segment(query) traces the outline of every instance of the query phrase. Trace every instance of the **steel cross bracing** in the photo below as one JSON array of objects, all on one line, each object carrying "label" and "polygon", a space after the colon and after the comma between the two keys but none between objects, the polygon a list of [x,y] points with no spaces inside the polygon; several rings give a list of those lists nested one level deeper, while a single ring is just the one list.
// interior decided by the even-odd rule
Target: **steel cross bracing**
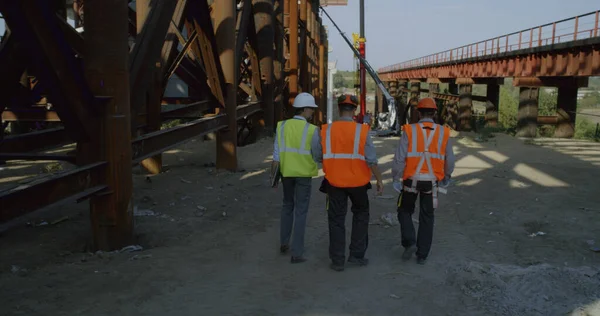
[{"label": "steel cross bracing", "polygon": [[[135,4],[120,0],[76,1],[68,8],[65,0],[0,0],[0,10],[8,28],[0,46],[0,109],[3,125],[17,123],[21,126],[37,124],[37,131],[7,135],[0,131],[0,161],[21,160],[62,160],[76,164],[74,168],[28,185],[0,192],[0,223],[67,198],[90,201],[93,241],[97,249],[115,249],[129,243],[133,234],[132,213],[132,165],[139,163],[151,173],[161,173],[161,153],[191,138],[215,132],[217,136],[217,168],[237,170],[237,147],[252,142],[265,131],[272,135],[277,121],[291,116],[291,103],[298,92],[307,91],[314,95],[321,109],[326,107],[327,34],[318,14],[320,1],[260,0],[177,0],[169,1],[137,0]],[[165,96],[166,85],[175,76],[188,87],[188,96]],[[65,154],[45,154],[40,151],[75,142],[78,150]],[[160,129],[162,124],[175,119],[183,122],[173,127]],[[318,111],[314,124],[323,122],[323,111]],[[67,16],[74,17],[74,25],[68,23]]]}]

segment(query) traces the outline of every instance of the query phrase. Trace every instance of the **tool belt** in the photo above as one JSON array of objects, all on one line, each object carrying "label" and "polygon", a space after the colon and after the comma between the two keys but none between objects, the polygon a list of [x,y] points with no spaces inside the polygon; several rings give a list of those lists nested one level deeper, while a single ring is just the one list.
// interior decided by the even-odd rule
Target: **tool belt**
[{"label": "tool belt", "polygon": [[423,175],[419,175],[410,178],[412,183],[410,187],[404,187],[403,190],[407,192],[418,194],[419,192],[416,187],[418,181],[431,182],[432,186],[432,191],[425,191],[421,193],[428,194],[432,194],[433,198],[433,208],[437,210],[438,204],[438,192],[443,194],[447,194],[447,189],[439,186],[437,179],[432,179],[426,176],[424,178]]}]

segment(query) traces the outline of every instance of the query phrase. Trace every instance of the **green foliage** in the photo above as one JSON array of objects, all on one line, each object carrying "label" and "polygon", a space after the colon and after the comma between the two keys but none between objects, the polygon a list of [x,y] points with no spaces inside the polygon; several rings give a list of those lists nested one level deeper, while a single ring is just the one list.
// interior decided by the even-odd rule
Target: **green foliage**
[{"label": "green foliage", "polygon": [[179,119],[176,119],[168,121],[162,123],[161,126],[161,130],[168,129],[176,126],[181,124],[183,122]]},{"label": "green foliage", "polygon": [[575,129],[575,133],[574,137],[580,139],[593,139],[598,140],[600,135],[596,135],[597,129],[597,125],[594,124],[587,119],[586,118],[578,117],[576,121]]},{"label": "green foliage", "polygon": [[593,92],[588,94],[587,94],[580,100],[578,100],[578,108],[590,108],[598,106],[600,106],[600,92],[596,91]]},{"label": "green foliage", "polygon": [[513,129],[517,126],[518,96],[514,96],[514,87],[506,84],[500,87],[499,115],[499,122],[500,126],[506,129]]}]

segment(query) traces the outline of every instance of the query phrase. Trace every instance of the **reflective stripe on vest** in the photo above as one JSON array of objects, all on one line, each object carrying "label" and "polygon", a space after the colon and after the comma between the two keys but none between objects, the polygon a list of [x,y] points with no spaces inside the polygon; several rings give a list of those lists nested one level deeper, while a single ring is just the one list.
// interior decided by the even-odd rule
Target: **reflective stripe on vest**
[{"label": "reflective stripe on vest", "polygon": [[[443,126],[433,123],[428,128],[428,124],[421,123],[405,125],[404,128],[408,137],[410,137],[409,146],[407,154],[407,163],[403,179],[411,178],[417,180],[440,180],[444,175],[445,148],[447,139],[450,136]],[[437,135],[437,143],[432,144]],[[431,130],[428,136],[426,129]]]},{"label": "reflective stripe on vest", "polygon": [[304,120],[294,119],[278,122],[277,135],[280,158],[280,169],[283,177],[312,177],[318,175],[318,167],[312,156],[311,145],[312,138],[317,128]]},{"label": "reflective stripe on vest", "polygon": [[[298,148],[286,147],[284,129],[286,121],[282,121],[280,128],[280,132],[279,139],[281,143],[279,150],[281,152],[285,152],[296,153],[304,155],[311,155],[310,148]],[[303,130],[301,141],[300,143],[302,147],[306,147],[306,142],[309,130],[310,125],[307,121]]]},{"label": "reflective stripe on vest", "polygon": [[326,151],[324,155],[323,154],[323,159],[352,159],[365,160],[365,157],[359,153],[359,148],[362,128],[362,124],[356,124],[354,140],[353,154],[343,153],[331,153],[331,128],[332,124],[328,124],[326,132]]}]

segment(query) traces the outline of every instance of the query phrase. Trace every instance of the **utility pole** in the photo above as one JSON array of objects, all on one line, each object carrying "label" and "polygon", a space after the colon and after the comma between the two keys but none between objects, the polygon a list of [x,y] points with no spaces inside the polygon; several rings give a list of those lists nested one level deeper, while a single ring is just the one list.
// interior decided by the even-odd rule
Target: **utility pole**
[{"label": "utility pole", "polygon": [[[360,62],[360,113],[358,117],[359,124],[360,122],[361,124],[366,113],[366,72],[364,64]],[[366,59],[366,50],[365,43],[366,45],[365,32],[365,19],[364,15],[365,11],[365,0],[360,0],[360,29],[359,50],[360,54],[363,59]]]}]

